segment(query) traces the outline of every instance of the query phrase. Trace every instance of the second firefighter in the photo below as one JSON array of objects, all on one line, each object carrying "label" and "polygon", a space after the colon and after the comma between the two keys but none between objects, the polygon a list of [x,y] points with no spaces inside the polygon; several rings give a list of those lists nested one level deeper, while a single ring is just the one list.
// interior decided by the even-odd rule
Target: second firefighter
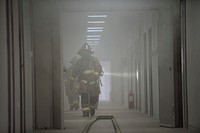
[{"label": "second firefighter", "polygon": [[72,77],[72,73],[74,68],[74,66],[76,63],[78,59],[76,56],[72,58],[70,62],[71,64],[72,65],[68,67],[65,72],[66,76],[66,84],[65,89],[67,97],[68,95],[68,99],[70,106],[70,110],[74,110],[73,109],[77,110],[79,107],[79,83],[75,77],[72,84],[71,81],[70,83]]}]

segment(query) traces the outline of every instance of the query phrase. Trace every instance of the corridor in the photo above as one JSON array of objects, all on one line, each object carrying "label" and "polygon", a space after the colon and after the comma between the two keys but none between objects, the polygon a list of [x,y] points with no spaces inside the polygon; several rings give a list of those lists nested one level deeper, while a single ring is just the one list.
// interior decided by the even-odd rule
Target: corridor
[{"label": "corridor", "polygon": [[[78,133],[82,132],[86,125],[97,118],[104,118],[103,116],[110,118],[114,117],[118,123],[122,133],[200,133],[200,81],[200,51],[200,0],[0,0],[0,113],[0,133]],[[107,120],[99,120],[94,124],[90,130],[95,133],[107,133],[114,132],[111,121]],[[72,64],[72,59],[81,59],[84,54],[93,56],[95,60],[92,60],[93,66],[89,66],[91,62],[87,60],[82,60],[82,64],[75,63],[79,74],[75,74],[68,79],[66,78],[66,74]],[[84,107],[77,110],[71,111],[70,100],[76,98],[75,104],[78,105],[78,97],[84,93]],[[92,116],[99,97],[100,103],[95,115],[89,118],[87,113],[92,110],[90,113]],[[76,86],[76,92],[78,96],[71,98],[72,95],[66,88],[73,90],[72,87]],[[90,91],[94,97],[88,97],[89,85],[91,86]],[[96,77],[94,79],[86,78],[86,74]],[[77,85],[68,83],[77,79]],[[133,106],[133,109],[129,109],[131,102]],[[92,91],[93,87],[98,89]],[[83,47],[87,51],[85,54]]]}]

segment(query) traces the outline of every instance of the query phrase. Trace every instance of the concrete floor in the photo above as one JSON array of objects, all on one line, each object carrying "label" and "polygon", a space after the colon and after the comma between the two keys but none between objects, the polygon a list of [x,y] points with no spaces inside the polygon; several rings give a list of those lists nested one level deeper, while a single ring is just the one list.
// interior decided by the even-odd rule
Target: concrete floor
[{"label": "concrete floor", "polygon": [[[82,117],[82,113],[81,110],[75,111],[65,111],[65,120],[64,124],[65,126],[65,130],[39,130],[35,132],[38,133],[81,133],[87,123],[92,121],[97,117],[95,116],[103,115],[113,115],[116,119],[120,128],[122,133],[188,133],[185,129],[179,128],[170,128],[160,127],[159,125],[159,121],[156,119],[134,110],[130,110],[125,107],[124,107],[106,102],[100,102],[99,107],[96,111],[96,115],[92,117]],[[114,131],[112,123],[110,120],[100,120],[95,123],[90,130],[90,133],[114,133]]]}]

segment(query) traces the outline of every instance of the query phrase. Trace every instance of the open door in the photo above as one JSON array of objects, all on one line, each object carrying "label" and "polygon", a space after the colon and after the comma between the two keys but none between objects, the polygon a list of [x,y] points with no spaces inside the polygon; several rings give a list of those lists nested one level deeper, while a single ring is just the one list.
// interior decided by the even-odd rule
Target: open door
[{"label": "open door", "polygon": [[158,59],[159,85],[159,108],[160,114],[159,112],[160,124],[161,126],[174,127],[175,127],[175,121],[174,94],[173,87],[174,89],[173,68],[173,54],[172,41],[170,41],[171,37],[170,24],[170,13],[166,11],[161,12],[163,13],[162,17],[160,14],[159,19],[159,34],[158,32],[159,38],[159,44],[158,55],[159,61]]},{"label": "open door", "polygon": [[183,125],[182,96],[181,73],[181,26],[180,11],[175,9],[172,9],[172,11],[164,11],[162,12],[162,16],[158,16],[160,17],[159,30],[159,63],[159,86],[160,94],[159,99],[160,105],[159,103],[160,109],[160,123],[162,126],[175,127],[182,127]]}]

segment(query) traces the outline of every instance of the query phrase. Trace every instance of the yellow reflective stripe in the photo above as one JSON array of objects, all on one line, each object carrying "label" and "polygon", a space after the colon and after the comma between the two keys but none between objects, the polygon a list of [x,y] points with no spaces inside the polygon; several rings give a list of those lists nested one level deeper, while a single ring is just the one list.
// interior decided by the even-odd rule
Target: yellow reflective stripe
[{"label": "yellow reflective stripe", "polygon": [[82,73],[87,74],[94,73],[94,70],[86,70]]},{"label": "yellow reflective stripe", "polygon": [[85,111],[89,111],[91,109],[88,107],[86,107],[81,110]]},{"label": "yellow reflective stripe", "polygon": [[85,80],[81,80],[81,82],[87,84],[87,81]]},{"label": "yellow reflective stripe", "polygon": [[88,83],[91,85],[99,82],[99,80],[95,80],[97,81],[92,81]]},{"label": "yellow reflective stripe", "polygon": [[97,82],[93,81],[89,83],[91,85],[96,83]]},{"label": "yellow reflective stripe", "polygon": [[95,70],[87,70],[82,73],[87,74],[93,74],[97,76],[99,75],[99,73],[94,71]]},{"label": "yellow reflective stripe", "polygon": [[94,76],[95,74],[96,76],[100,74],[98,72],[94,72]]}]

